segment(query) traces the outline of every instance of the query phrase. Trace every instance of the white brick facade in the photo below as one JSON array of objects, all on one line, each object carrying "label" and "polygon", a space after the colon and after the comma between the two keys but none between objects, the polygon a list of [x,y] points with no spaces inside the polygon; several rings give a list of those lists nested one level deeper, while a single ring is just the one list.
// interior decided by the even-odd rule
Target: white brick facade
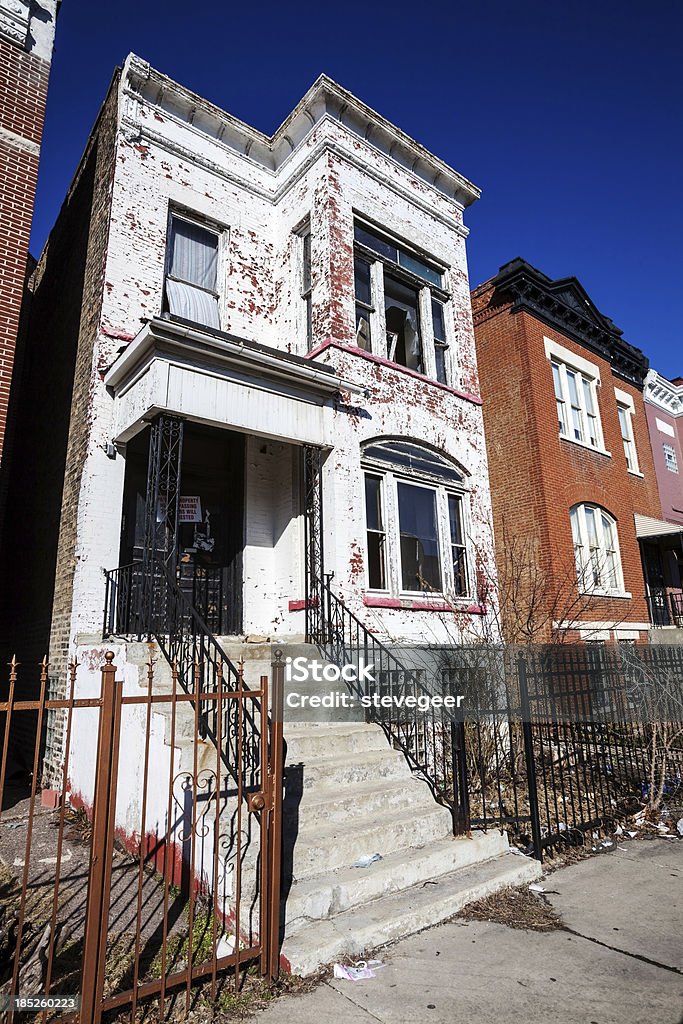
[{"label": "white brick facade", "polygon": [[[102,313],[92,364],[90,437],[79,502],[71,641],[99,630],[104,588],[102,571],[118,565],[126,444],[156,412],[164,409],[190,420],[246,433],[244,577],[244,632],[283,638],[303,632],[303,612],[289,607],[304,598],[303,529],[299,488],[301,443],[319,444],[327,453],[323,472],[325,568],[335,574],[335,589],[371,627],[393,638],[420,640],[467,638],[481,629],[476,576],[494,574],[489,487],[470,307],[463,208],[479,196],[474,186],[328,79],[320,79],[271,139],[184,90],[132,55],[125,64],[120,86],[119,121]],[[376,437],[401,437],[439,449],[463,468],[466,484],[466,527],[471,586],[457,619],[449,612],[390,606],[366,602],[366,554],[360,443]],[[354,291],[354,216],[361,216],[445,267],[448,387],[435,383],[429,331],[424,334],[426,376],[391,365],[377,353],[364,353],[355,346]],[[228,335],[307,359],[307,365],[274,367],[271,355],[253,357],[270,361],[261,378],[255,365],[241,372],[238,355],[222,341],[215,357],[208,351],[194,363],[190,338],[182,357],[146,343],[145,324],[162,315],[167,236],[171,209],[201,218],[221,231],[218,264],[220,327]],[[312,255],[312,346],[308,346],[301,274],[301,226],[310,223]],[[332,368],[339,392],[312,379],[319,365]],[[115,441],[118,457],[107,458],[106,446]]]}]

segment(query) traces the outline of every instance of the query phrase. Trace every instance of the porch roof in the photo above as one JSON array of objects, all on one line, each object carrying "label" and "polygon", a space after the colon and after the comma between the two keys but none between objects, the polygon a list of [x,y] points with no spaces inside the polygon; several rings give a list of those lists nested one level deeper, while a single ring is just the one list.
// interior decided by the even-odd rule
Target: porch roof
[{"label": "porch roof", "polygon": [[638,514],[634,514],[637,539],[657,539],[655,538],[675,535],[683,535],[683,524],[677,524]]},{"label": "porch roof", "polygon": [[188,419],[302,443],[330,446],[333,440],[332,423],[335,396],[342,390],[358,395],[364,393],[364,388],[340,377],[324,363],[294,355],[176,318],[157,318],[148,322],[109,368],[104,378],[105,385],[113,391],[115,399],[114,440],[128,442],[157,412],[168,411]]}]

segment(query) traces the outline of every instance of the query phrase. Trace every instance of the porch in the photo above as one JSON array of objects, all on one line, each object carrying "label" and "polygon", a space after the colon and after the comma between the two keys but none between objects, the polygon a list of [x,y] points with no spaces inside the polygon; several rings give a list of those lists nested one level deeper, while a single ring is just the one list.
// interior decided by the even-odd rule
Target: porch
[{"label": "porch", "polygon": [[148,323],[108,372],[105,383],[115,393],[113,458],[123,455],[120,539],[115,556],[109,555],[109,585],[105,625],[106,634],[137,635],[148,632],[149,602],[158,601],[159,572],[163,571],[183,595],[185,606],[193,609],[214,636],[235,637],[247,634],[303,639],[308,576],[322,577],[322,533],[321,474],[326,450],[330,450],[335,401],[341,387],[351,388],[326,366],[165,319]]},{"label": "porch", "polygon": [[640,545],[649,617],[653,628],[683,628],[683,526],[636,514],[636,533]]}]

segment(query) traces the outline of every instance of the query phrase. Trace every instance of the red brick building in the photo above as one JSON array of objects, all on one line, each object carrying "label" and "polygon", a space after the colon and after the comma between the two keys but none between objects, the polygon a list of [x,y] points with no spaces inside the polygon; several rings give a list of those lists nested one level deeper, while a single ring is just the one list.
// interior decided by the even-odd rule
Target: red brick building
[{"label": "red brick building", "polygon": [[[660,518],[661,512],[643,399],[643,386],[649,363],[642,353],[624,341],[621,332],[610,319],[599,312],[574,276],[554,281],[519,258],[472,292],[475,335],[484,411],[498,564],[504,589],[506,576],[516,573],[522,593],[512,596],[517,628],[533,604],[533,625],[528,639],[547,640],[553,633],[568,639],[645,641],[649,620],[635,516]],[[513,624],[514,639],[522,639]]]},{"label": "red brick building", "polygon": [[15,366],[21,309],[26,277],[29,239],[35,198],[40,150],[57,13],[59,0],[43,0],[39,3],[31,3],[27,0],[0,0],[0,466],[5,448],[10,392]]}]

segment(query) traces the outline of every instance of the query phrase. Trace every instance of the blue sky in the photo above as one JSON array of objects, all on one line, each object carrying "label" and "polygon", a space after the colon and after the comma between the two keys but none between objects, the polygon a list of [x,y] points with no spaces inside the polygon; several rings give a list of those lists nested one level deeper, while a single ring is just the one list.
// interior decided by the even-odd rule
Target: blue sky
[{"label": "blue sky", "polygon": [[348,3],[316,6],[297,3],[228,4],[209,0],[191,6],[179,0],[93,4],[91,0],[64,0],[58,23],[31,250],[37,255],[55,218],[116,64],[132,50],[172,77],[260,129],[271,133],[323,70],[480,186],[483,197],[467,212],[470,277],[473,286],[493,275],[500,265],[519,254],[552,277],[577,276],[599,308],[621,327],[627,340],[645,350],[654,366],[667,376],[683,375],[681,314],[683,139],[683,4],[678,0],[572,2],[490,0],[485,4]]}]

